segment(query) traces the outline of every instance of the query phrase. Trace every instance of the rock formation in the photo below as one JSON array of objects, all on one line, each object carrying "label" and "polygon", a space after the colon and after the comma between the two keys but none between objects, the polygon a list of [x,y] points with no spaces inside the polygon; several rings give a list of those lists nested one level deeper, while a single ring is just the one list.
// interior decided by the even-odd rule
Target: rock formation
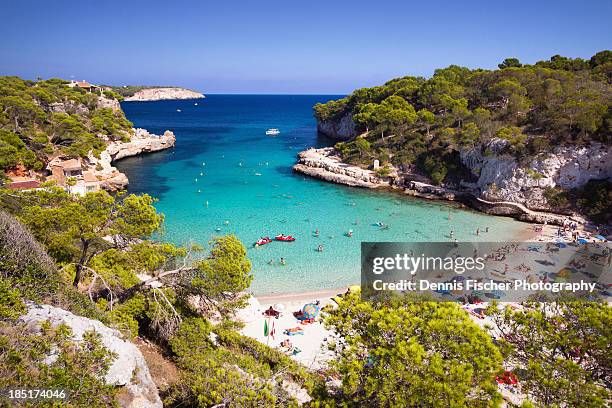
[{"label": "rock formation", "polygon": [[129,182],[128,178],[114,167],[112,163],[123,158],[162,150],[170,148],[174,146],[176,139],[174,133],[167,130],[162,136],[151,134],[146,129],[136,128],[129,142],[120,142],[118,141],[109,143],[104,151],[100,154],[100,158],[90,155],[88,159],[92,169],[97,178],[102,182],[102,187],[108,190],[113,191],[125,188]]},{"label": "rock formation", "polygon": [[[84,332],[93,331],[101,335],[101,339],[103,346],[117,355],[104,378],[106,383],[122,387],[119,399],[121,406],[125,408],[161,408],[162,404],[157,387],[153,381],[143,355],[135,345],[123,339],[119,331],[109,328],[99,321],[75,315],[65,310],[47,305],[39,305],[29,304],[27,313],[19,319],[33,332],[39,331],[41,322],[49,321],[53,327],[64,323],[71,328],[73,334],[72,340],[76,342],[82,341]],[[51,362],[54,356],[50,355],[48,359]]]},{"label": "rock formation", "polygon": [[357,136],[357,131],[351,114],[349,113],[338,119],[332,120],[317,120],[317,131],[330,138],[338,140],[347,140]]},{"label": "rock formation", "polygon": [[201,93],[178,87],[167,87],[163,88],[149,88],[140,90],[133,95],[125,98],[125,101],[152,101],[161,100],[184,99],[195,99],[204,98],[205,96]]},{"label": "rock formation", "polygon": [[382,179],[372,171],[355,166],[350,165],[342,162],[339,156],[336,156],[334,148],[328,147],[329,148],[316,149],[312,148],[299,153],[299,159],[297,164],[292,167],[296,171],[320,179],[350,186],[370,188],[375,188],[383,186],[389,186],[389,182]]},{"label": "rock formation", "polygon": [[478,196],[491,201],[505,201],[521,203],[532,209],[545,209],[549,207],[543,194],[547,188],[558,187],[566,190],[581,187],[591,180],[612,178],[612,147],[594,143],[589,146],[570,146],[556,147],[550,152],[542,153],[525,163],[520,163],[513,157],[501,153],[508,142],[498,139],[494,139],[485,145],[461,152],[461,160],[478,178],[476,183],[463,183],[464,187]]}]

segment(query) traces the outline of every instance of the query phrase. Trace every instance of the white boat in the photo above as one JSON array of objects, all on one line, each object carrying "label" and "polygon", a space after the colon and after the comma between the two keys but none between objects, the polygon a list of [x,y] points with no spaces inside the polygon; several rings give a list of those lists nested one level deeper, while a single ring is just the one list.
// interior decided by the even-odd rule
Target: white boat
[{"label": "white boat", "polygon": [[181,112],[181,109],[178,109],[175,111],[180,112]]},{"label": "white boat", "polygon": [[198,106],[198,103],[196,102],[195,101],[194,106]]},{"label": "white boat", "polygon": [[270,128],[272,129],[268,129],[265,133],[266,135],[270,135],[274,136],[280,134],[280,132],[279,130],[275,128]]}]

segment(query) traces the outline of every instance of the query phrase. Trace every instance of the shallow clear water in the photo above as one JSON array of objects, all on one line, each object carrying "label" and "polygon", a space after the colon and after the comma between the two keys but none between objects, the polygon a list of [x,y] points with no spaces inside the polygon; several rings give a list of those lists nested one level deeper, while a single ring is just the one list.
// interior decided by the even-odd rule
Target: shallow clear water
[{"label": "shallow clear water", "polygon": [[[241,95],[212,95],[203,100],[195,100],[122,103],[126,116],[138,126],[159,134],[167,129],[173,130],[177,138],[176,147],[171,150],[123,160],[116,164],[130,178],[129,192],[149,193],[160,200],[155,205],[166,217],[162,238],[177,244],[192,242],[206,243],[215,235],[234,233],[246,244],[253,267],[254,279],[251,290],[257,294],[265,294],[334,288],[358,282],[360,271],[360,241],[448,241],[449,230],[454,229],[459,240],[496,241],[510,239],[525,225],[513,220],[455,208],[446,204],[409,198],[401,195],[340,186],[305,177],[291,172],[297,153],[311,146],[324,146],[334,143],[317,137],[312,107],[315,103],[337,98],[337,96]],[[274,236],[281,233],[290,234],[298,238],[294,243],[274,242],[256,249],[251,245],[261,236]],[[277,127],[282,133],[276,137],[265,136],[265,129]],[[482,231],[487,225],[491,231],[477,237],[474,232],[478,226]],[[389,225],[389,229],[382,229],[374,224],[380,221]],[[286,265],[278,264],[281,257],[285,257]],[[316,251],[319,244],[324,246],[324,252]],[[350,238],[345,235],[351,229],[355,232]],[[320,237],[313,236],[316,229],[320,229]]]}]

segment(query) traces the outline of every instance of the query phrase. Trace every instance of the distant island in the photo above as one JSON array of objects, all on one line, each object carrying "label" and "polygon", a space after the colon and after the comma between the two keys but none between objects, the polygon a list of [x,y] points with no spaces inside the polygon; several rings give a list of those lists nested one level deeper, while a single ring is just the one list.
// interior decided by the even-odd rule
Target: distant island
[{"label": "distant island", "polygon": [[163,100],[186,99],[195,99],[206,98],[202,93],[184,88],[178,87],[152,86],[110,86],[109,88],[116,93],[122,96],[124,101],[150,101]]}]

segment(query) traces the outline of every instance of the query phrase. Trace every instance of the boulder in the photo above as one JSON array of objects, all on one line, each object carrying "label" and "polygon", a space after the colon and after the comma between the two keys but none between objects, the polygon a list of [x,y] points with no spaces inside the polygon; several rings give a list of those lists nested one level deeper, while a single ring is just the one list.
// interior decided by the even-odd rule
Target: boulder
[{"label": "boulder", "polygon": [[[68,311],[53,306],[29,304],[27,314],[21,317],[20,322],[25,323],[32,332],[39,332],[41,322],[49,321],[53,327],[64,323],[71,328],[73,335],[73,341],[78,342],[82,341],[84,332],[94,331],[100,334],[103,346],[117,355],[116,359],[110,367],[104,379],[107,384],[125,387],[121,391],[119,401],[122,407],[131,408],[161,408],[162,404],[157,387],[153,381],[144,358],[139,349],[132,343],[124,339],[119,331],[109,328],[99,321],[75,315]],[[47,360],[51,363],[56,356],[50,355]]]}]

